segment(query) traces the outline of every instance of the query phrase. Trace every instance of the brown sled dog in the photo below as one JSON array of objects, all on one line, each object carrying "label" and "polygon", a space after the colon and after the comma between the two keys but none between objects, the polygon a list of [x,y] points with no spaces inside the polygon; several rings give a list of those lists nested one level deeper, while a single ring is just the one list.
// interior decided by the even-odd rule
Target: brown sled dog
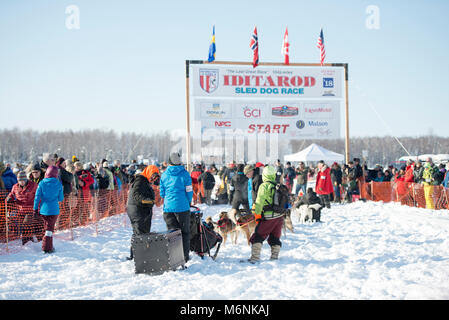
[{"label": "brown sled dog", "polygon": [[248,213],[243,209],[239,210],[231,209],[229,213],[229,217],[236,225],[236,243],[238,236],[238,232],[242,232],[246,236],[248,245],[250,245],[249,241],[252,233],[254,232],[256,225],[255,217],[253,213]]},{"label": "brown sled dog", "polygon": [[223,240],[223,245],[225,244],[227,239],[228,235],[230,235],[233,244],[236,244],[237,240],[236,224],[230,219],[227,212],[226,211],[222,211],[219,216],[219,220],[216,224],[216,231],[222,236]]}]

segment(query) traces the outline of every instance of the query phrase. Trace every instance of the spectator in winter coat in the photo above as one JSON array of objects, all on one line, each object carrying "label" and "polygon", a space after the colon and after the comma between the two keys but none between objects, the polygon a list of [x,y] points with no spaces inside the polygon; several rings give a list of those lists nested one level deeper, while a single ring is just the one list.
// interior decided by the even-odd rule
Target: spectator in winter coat
[{"label": "spectator in winter coat", "polygon": [[102,165],[103,169],[108,177],[109,184],[107,190],[111,190],[111,191],[115,189],[114,184],[114,176],[112,172],[110,171],[108,162],[107,161],[103,161]]},{"label": "spectator in winter coat", "polygon": [[199,202],[200,201],[199,192],[200,194],[199,189],[200,191],[198,179],[199,177],[202,173],[201,165],[200,164],[196,164],[192,172],[191,171],[191,176],[193,191],[193,203],[195,204]]},{"label": "spectator in winter coat", "polygon": [[42,175],[45,176],[46,171],[49,166],[55,166],[57,159],[57,155],[56,155],[52,153],[43,153],[42,160],[40,164]]},{"label": "spectator in winter coat", "polygon": [[59,170],[59,178],[63,186],[64,197],[67,197],[72,191],[73,174],[72,174],[65,169],[66,167],[66,163],[64,158],[60,157],[57,161],[56,164]]},{"label": "spectator in winter coat", "polygon": [[206,168],[206,171],[201,174],[198,178],[198,182],[201,187],[202,185],[202,188],[204,192],[204,196],[206,200],[207,205],[212,205],[211,198],[212,191],[215,186],[215,179],[211,171],[211,167],[210,166]]},{"label": "spectator in winter coat", "polygon": [[33,207],[37,184],[31,181],[28,181],[26,174],[23,170],[18,173],[18,183],[13,186],[11,191],[6,198],[6,201],[11,204],[15,204],[18,210],[18,216],[17,214],[19,228],[18,233],[22,230],[22,245],[33,239],[34,234],[40,242],[42,238],[42,229],[38,228],[42,226],[39,223],[33,224]]},{"label": "spectator in winter coat", "polygon": [[375,180],[372,181],[377,182],[384,182],[384,174],[383,176],[382,171],[377,171],[377,177],[373,179]]},{"label": "spectator in winter coat", "polygon": [[444,164],[440,164],[437,170],[435,170],[434,177],[435,181],[435,185],[441,185],[443,182],[445,177],[446,171]]},{"label": "spectator in winter coat", "polygon": [[263,183],[262,172],[264,168],[264,166],[261,162],[257,162],[255,166],[254,173],[254,174],[252,178],[252,195],[253,207],[254,205],[257,197],[257,193],[260,186]]},{"label": "spectator in winter coat", "polygon": [[433,191],[434,179],[433,169],[431,163],[427,161],[424,165],[423,177],[424,193],[426,204],[426,208],[433,209],[434,209],[434,204],[432,196]]},{"label": "spectator in winter coat", "polygon": [[190,206],[193,196],[193,192],[192,181],[190,175],[182,165],[180,155],[177,153],[172,153],[169,158],[169,166],[164,172],[161,177],[160,190],[160,196],[164,199],[163,210],[164,211],[163,216],[168,230],[181,229],[183,242],[184,255],[186,263],[189,259],[190,243]]},{"label": "spectator in winter coat", "polygon": [[325,165],[324,161],[320,161],[318,165],[319,170],[317,175],[316,182],[315,190],[316,192],[322,200],[323,205],[324,205],[328,208],[330,208],[330,195],[333,191],[332,180],[330,174],[330,170],[326,164]]},{"label": "spectator in winter coat", "polygon": [[446,166],[446,171],[445,176],[443,182],[443,186],[446,188],[448,188],[449,176],[449,163],[447,163]]},{"label": "spectator in winter coat", "polygon": [[2,178],[4,189],[5,189],[9,192],[16,183],[17,185],[17,178],[9,166],[3,166],[3,171],[1,167],[4,164],[0,164],[1,180]]},{"label": "spectator in winter coat", "polygon": [[255,200],[256,199],[252,197],[253,192],[252,191],[252,180],[254,176],[254,169],[255,169],[253,165],[246,165],[243,171],[245,175],[248,179],[248,187],[247,191],[248,197],[248,207],[251,209]]},{"label": "spectator in winter coat", "polygon": [[413,183],[414,181],[414,163],[410,160],[408,160],[404,176],[404,182],[409,183]]},{"label": "spectator in winter coat", "polygon": [[340,203],[341,201],[341,193],[340,193],[342,182],[342,171],[340,166],[336,163],[337,162],[333,163],[331,171],[330,171],[334,192],[335,197],[334,201]]},{"label": "spectator in winter coat", "polygon": [[46,253],[50,253],[54,252],[53,241],[53,235],[54,229],[59,213],[59,202],[63,201],[64,198],[62,185],[58,179],[58,168],[55,166],[49,166],[47,169],[44,180],[39,183],[34,201],[34,208],[35,216],[41,215],[44,220],[44,225],[45,235],[42,244],[42,250]]},{"label": "spectator in winter coat", "polygon": [[303,195],[306,193],[308,176],[308,168],[306,168],[304,162],[300,162],[298,167],[296,171],[296,176],[297,182],[296,186],[295,195],[298,196],[300,190],[302,190]]},{"label": "spectator in winter coat", "polygon": [[292,193],[292,189],[294,182],[295,177],[296,179],[296,173],[290,162],[287,162],[286,165],[284,176],[284,182],[288,189],[290,194]]},{"label": "spectator in winter coat", "polygon": [[279,159],[278,159],[276,163],[276,183],[283,183],[282,176],[284,172],[282,165]]},{"label": "spectator in winter coat", "polygon": [[231,220],[235,223],[237,223],[235,216],[238,211],[241,204],[247,213],[251,212],[250,211],[248,200],[248,179],[245,175],[243,171],[244,171],[244,165],[240,163],[237,167],[237,173],[232,178],[230,182],[230,201],[232,208],[229,212],[229,216]]},{"label": "spectator in winter coat", "polygon": [[73,211],[71,220],[73,224],[72,226],[77,226],[82,225],[88,220],[89,212],[89,205],[91,198],[90,186],[94,183],[94,179],[89,171],[84,169],[84,165],[79,161],[74,163],[75,171],[75,176],[77,177],[78,181],[79,188],[78,193],[81,197],[81,200],[77,202],[77,207]]},{"label": "spectator in winter coat", "polygon": [[414,182],[417,183],[421,184],[423,181],[423,174],[424,168],[421,161],[417,160],[415,164],[413,173],[414,177]]},{"label": "spectator in winter coat", "polygon": [[37,184],[44,179],[45,172],[44,174],[42,171],[40,165],[37,161],[36,163],[34,163],[30,169],[30,172],[28,178],[31,182],[32,181]]},{"label": "spectator in winter coat", "polygon": [[[149,165],[144,169],[142,173],[137,175],[129,190],[127,205],[127,213],[130,220],[133,232],[133,238],[137,235],[145,234],[150,232],[153,212],[152,209],[155,202],[155,195],[152,184],[159,185],[160,177],[159,169],[153,165]],[[131,255],[129,259],[133,259],[133,252],[131,247]]]},{"label": "spectator in winter coat", "polygon": [[3,189],[5,189],[5,187],[2,176],[4,171],[5,171],[6,168],[5,167],[3,163],[3,162],[0,161],[0,190]]},{"label": "spectator in winter coat", "polygon": [[392,178],[392,175],[389,169],[386,169],[384,172],[384,178],[383,182],[390,182]]}]

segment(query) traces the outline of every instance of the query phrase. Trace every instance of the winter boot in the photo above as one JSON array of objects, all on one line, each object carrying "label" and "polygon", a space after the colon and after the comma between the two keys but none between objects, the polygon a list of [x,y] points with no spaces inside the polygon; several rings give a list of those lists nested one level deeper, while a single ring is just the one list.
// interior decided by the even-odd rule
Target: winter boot
[{"label": "winter boot", "polygon": [[272,245],[271,248],[271,255],[270,260],[277,260],[279,257],[280,250],[281,246],[279,245]]},{"label": "winter boot", "polygon": [[259,261],[260,261],[261,251],[262,247],[262,243],[258,242],[254,243],[253,242],[251,249],[251,256],[249,260],[248,258],[248,262],[253,263],[253,264]]}]

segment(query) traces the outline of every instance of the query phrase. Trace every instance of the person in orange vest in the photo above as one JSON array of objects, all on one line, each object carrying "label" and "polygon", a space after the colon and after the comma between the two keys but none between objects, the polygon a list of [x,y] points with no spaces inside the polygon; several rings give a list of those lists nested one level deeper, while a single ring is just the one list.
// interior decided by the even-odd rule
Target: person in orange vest
[{"label": "person in orange vest", "polygon": [[[155,202],[155,194],[152,185],[159,185],[160,179],[160,174],[158,168],[153,165],[149,165],[144,169],[142,173],[137,175],[130,188],[127,203],[127,213],[130,220],[133,232],[131,243],[135,236],[150,232],[153,212],[152,209]],[[129,260],[133,260],[133,251],[131,245],[130,253],[130,257],[126,258]]]}]

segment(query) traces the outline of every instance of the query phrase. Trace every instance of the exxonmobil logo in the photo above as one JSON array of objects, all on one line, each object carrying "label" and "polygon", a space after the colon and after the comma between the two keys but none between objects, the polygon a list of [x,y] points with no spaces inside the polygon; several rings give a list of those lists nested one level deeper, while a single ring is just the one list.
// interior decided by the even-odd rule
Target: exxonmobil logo
[{"label": "exxonmobil logo", "polygon": [[311,76],[286,76],[244,75],[224,75],[223,82],[223,86],[235,86],[258,87],[311,87],[315,86],[316,82],[315,78]]},{"label": "exxonmobil logo", "polygon": [[231,127],[231,121],[215,121],[215,127],[219,128],[224,127]]}]

